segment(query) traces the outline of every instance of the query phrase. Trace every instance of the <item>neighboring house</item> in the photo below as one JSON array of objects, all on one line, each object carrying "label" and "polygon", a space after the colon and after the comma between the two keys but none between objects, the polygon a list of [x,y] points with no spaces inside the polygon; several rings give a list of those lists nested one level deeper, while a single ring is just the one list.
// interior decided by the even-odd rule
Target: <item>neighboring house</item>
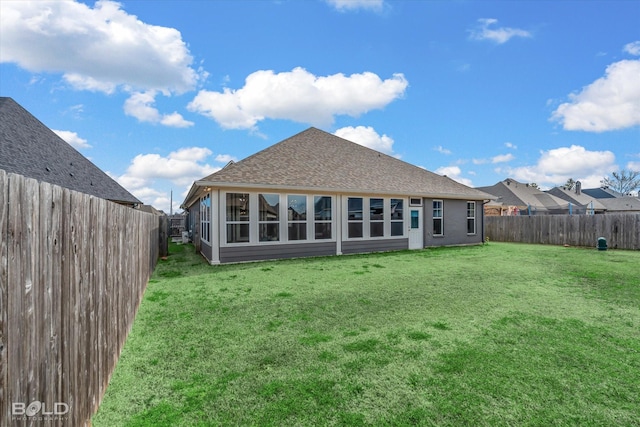
[{"label": "neighboring house", "polygon": [[482,204],[491,196],[452,180],[317,129],[310,128],[238,162],[228,164],[225,168],[194,183],[182,205],[189,215],[187,223],[197,248],[211,264],[271,259],[345,254],[419,248],[430,246],[482,244],[484,225]]},{"label": "neighboring house", "polygon": [[640,213],[640,198],[631,196],[625,196],[621,197],[599,199],[600,203],[605,206],[607,213]]},{"label": "neighboring house", "polygon": [[133,207],[139,205],[141,202],[71,146],[12,99],[7,97],[0,97],[0,168],[7,172],[21,175]]},{"label": "neighboring house", "polygon": [[570,213],[577,214],[600,214],[607,210],[605,206],[597,199],[582,191],[580,181],[576,181],[574,189],[570,189],[566,187],[556,187],[545,192],[560,198],[570,203]]},{"label": "neighboring house", "polygon": [[483,187],[477,187],[476,189],[494,196],[492,201],[485,206],[485,215],[525,215],[568,214],[570,209],[569,202],[553,195],[544,192],[528,184],[522,183],[510,178],[491,186]]}]

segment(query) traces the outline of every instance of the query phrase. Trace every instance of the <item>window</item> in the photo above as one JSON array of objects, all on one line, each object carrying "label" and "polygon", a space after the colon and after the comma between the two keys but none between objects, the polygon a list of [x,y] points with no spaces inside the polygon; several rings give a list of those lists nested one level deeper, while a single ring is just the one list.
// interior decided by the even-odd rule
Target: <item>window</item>
[{"label": "window", "polygon": [[211,196],[212,195],[208,194],[200,199],[200,214],[201,232],[200,236],[203,241],[210,243],[210,235],[211,213]]},{"label": "window", "polygon": [[258,204],[259,220],[258,224],[259,236],[259,241],[279,241],[279,209],[280,207],[278,194],[258,194]]},{"label": "window", "polygon": [[348,198],[348,238],[356,238],[363,237],[363,198]]},{"label": "window", "polygon": [[433,236],[443,236],[443,201],[439,200],[433,200]]},{"label": "window", "polygon": [[422,199],[420,198],[410,198],[410,206],[422,206]]},{"label": "window", "polygon": [[411,210],[411,229],[418,229],[420,228],[419,219],[419,210]]},{"label": "window", "polygon": [[476,203],[474,202],[467,202],[467,234],[476,234],[476,224],[475,213]]},{"label": "window", "polygon": [[227,232],[227,243],[234,243],[249,242],[249,193],[226,193],[226,210]]},{"label": "window", "polygon": [[391,199],[391,236],[404,236],[403,201],[402,199]]},{"label": "window", "polygon": [[288,217],[288,240],[292,241],[297,240],[307,240],[307,205],[306,195],[287,195]]},{"label": "window", "polygon": [[370,237],[379,237],[384,236],[384,199],[380,198],[371,198],[369,203],[370,219]]},{"label": "window", "polygon": [[331,227],[332,221],[332,198],[329,196],[314,196],[314,226],[315,238],[316,240],[323,239],[332,239],[332,231]]}]

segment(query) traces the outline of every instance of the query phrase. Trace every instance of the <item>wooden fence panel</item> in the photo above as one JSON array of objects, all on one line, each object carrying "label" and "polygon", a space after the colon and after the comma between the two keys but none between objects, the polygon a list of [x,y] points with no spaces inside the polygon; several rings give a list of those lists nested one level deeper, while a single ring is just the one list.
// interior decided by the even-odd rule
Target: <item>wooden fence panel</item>
[{"label": "wooden fence panel", "polygon": [[103,396],[155,264],[159,250],[159,222],[156,216],[77,192],[0,171],[0,425],[33,426],[88,425]]},{"label": "wooden fence panel", "polygon": [[620,214],[586,215],[547,215],[525,216],[486,216],[485,221],[485,234],[490,240],[510,242],[533,243],[590,247],[596,247],[598,237],[605,237],[609,248],[640,250],[640,214],[630,213],[622,213]]}]

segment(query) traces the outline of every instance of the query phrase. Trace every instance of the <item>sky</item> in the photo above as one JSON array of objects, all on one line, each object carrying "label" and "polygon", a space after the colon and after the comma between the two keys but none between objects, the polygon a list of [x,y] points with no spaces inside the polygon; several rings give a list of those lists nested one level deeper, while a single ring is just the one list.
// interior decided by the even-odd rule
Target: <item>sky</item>
[{"label": "sky", "polygon": [[192,182],[313,126],[474,187],[491,185],[508,178],[550,189],[571,179],[583,181],[583,188],[598,187],[603,178],[620,169],[640,170],[640,1],[517,1],[267,0],[23,1],[1,0],[0,5],[0,94],[15,100],[143,202],[168,212],[177,212]]}]

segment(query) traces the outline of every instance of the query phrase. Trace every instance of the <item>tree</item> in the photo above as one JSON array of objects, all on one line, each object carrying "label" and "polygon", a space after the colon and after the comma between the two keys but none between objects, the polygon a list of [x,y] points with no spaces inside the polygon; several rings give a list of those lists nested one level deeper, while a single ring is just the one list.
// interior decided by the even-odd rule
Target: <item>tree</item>
[{"label": "tree", "polygon": [[534,189],[539,189],[539,187],[537,183],[529,183],[529,185],[528,183],[529,187],[536,188]]},{"label": "tree", "polygon": [[574,189],[576,185],[576,181],[572,178],[569,178],[563,187],[567,189],[568,190],[572,190]]},{"label": "tree", "polygon": [[609,188],[622,194],[628,194],[640,188],[640,171],[623,170],[612,173],[612,177],[605,177],[601,182],[603,187]]}]

